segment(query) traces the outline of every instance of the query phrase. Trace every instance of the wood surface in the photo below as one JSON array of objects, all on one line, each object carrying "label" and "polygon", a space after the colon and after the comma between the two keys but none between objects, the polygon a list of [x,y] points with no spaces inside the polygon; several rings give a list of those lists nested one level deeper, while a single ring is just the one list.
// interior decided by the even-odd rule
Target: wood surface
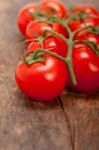
[{"label": "wood surface", "polygon": [[29,101],[19,90],[16,85],[14,77],[15,68],[17,63],[18,63],[20,54],[23,49],[23,43],[20,43],[23,39],[17,28],[16,24],[16,20],[17,14],[20,8],[25,4],[33,1],[27,0],[22,1],[18,0],[0,0],[0,150],[99,150],[99,94],[95,93],[90,95],[82,94],[75,93],[71,91],[64,91],[61,97],[57,98],[55,101],[46,103],[38,103]]}]

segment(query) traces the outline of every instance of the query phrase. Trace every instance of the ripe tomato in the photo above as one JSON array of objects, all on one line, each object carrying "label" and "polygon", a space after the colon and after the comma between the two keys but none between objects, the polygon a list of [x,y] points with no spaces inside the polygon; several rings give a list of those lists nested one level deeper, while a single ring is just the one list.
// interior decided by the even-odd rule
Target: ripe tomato
[{"label": "ripe tomato", "polygon": [[37,7],[37,5],[35,4],[30,4],[28,5],[27,5],[21,9],[18,15],[17,23],[19,28],[21,32],[25,35],[26,28],[28,24],[29,23],[33,20],[35,19],[33,17],[29,12],[31,9],[34,13],[36,11]]},{"label": "ripe tomato", "polygon": [[99,90],[99,56],[96,55],[87,45],[80,43],[78,44],[76,44],[73,50],[72,58],[73,62],[73,66],[75,75],[76,76],[77,84],[76,86],[72,85],[71,81],[69,78],[68,83],[68,84],[71,88],[81,92],[90,92],[94,91]]},{"label": "ripe tomato", "polygon": [[[54,52],[64,57],[66,57],[68,47],[66,43],[62,40],[55,37],[50,37],[46,39],[43,41],[43,48],[46,50],[46,49],[50,49],[50,51]],[[41,46],[40,42],[36,42],[38,41],[34,42],[31,42],[28,47],[28,51],[31,52],[33,52],[38,49],[42,47],[42,44]]]},{"label": "ripe tomato", "polygon": [[89,17],[82,20],[83,19],[76,19],[72,20],[69,24],[69,28],[70,27],[72,31],[74,31],[85,26],[86,25],[87,26],[91,25],[91,26],[95,27],[99,25],[99,17],[95,16],[93,17]]},{"label": "ripe tomato", "polygon": [[84,5],[79,5],[75,7],[72,9],[72,13],[78,12],[81,11],[85,13],[85,14],[94,15],[98,15],[99,17],[99,14],[96,8],[97,7],[95,7],[92,5],[86,4],[82,4]]},{"label": "ripe tomato", "polygon": [[99,35],[92,33],[88,32],[89,28],[88,30],[87,28],[83,30],[78,33],[75,37],[75,39],[86,40],[91,41],[89,42],[94,42],[99,48]]},{"label": "ripe tomato", "polygon": [[66,18],[67,16],[67,11],[63,4],[60,2],[56,0],[43,0],[41,3],[41,7],[40,7],[42,12],[50,16],[56,15],[60,18]]},{"label": "ripe tomato", "polygon": [[66,30],[65,29],[61,24],[57,23],[50,24],[38,21],[34,21],[28,24],[30,25],[27,26],[26,33],[26,38],[28,39],[32,39],[36,38],[35,33],[40,36],[42,35],[45,30],[54,30],[54,31],[59,33],[65,36],[66,38],[68,36]]},{"label": "ripe tomato", "polygon": [[33,63],[35,64],[29,65],[25,64],[23,61],[19,62],[19,63],[16,69],[16,75],[15,73],[16,81],[17,83],[22,92],[28,97],[34,100],[41,101],[53,100],[55,98],[61,94],[65,87],[67,80],[67,68],[65,64],[60,60],[54,57],[47,55],[46,54],[46,58],[45,62]]}]

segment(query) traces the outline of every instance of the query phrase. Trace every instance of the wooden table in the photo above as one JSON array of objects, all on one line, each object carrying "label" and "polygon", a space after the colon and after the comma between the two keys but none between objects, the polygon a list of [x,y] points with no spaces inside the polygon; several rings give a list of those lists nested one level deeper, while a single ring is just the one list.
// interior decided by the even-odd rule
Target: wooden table
[{"label": "wooden table", "polygon": [[19,90],[16,85],[14,77],[14,73],[16,65],[19,59],[18,59],[23,48],[22,43],[19,43],[24,39],[20,34],[17,29],[16,23],[16,19],[18,11],[23,4],[27,3],[27,0],[19,1],[21,0],[2,0],[0,3],[0,150],[99,150],[99,93],[88,95],[80,94],[69,91],[63,93],[61,97],[52,102],[44,103],[38,103],[29,101]]}]

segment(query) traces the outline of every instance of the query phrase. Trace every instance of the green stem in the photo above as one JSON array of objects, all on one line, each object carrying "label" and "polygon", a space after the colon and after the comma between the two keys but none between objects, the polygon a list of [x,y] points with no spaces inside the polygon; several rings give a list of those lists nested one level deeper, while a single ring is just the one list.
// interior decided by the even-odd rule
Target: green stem
[{"label": "green stem", "polygon": [[86,26],[85,24],[85,26],[74,31],[73,32],[74,36],[75,35],[79,32],[87,28],[89,28],[89,29],[93,27],[90,25]]},{"label": "green stem", "polygon": [[[74,44],[73,39],[75,34],[73,33],[72,32],[68,25],[68,21],[70,20],[67,20],[67,21],[64,26],[65,26],[66,29],[69,35],[69,39],[67,41],[68,47],[68,51],[67,55],[66,60],[68,67],[71,78],[73,84],[76,85],[77,83],[76,78],[74,72],[72,60],[72,53]],[[70,18],[70,19],[71,20],[73,17]]]},{"label": "green stem", "polygon": [[55,35],[66,42],[67,44],[69,40],[70,39],[66,39],[63,35],[52,30],[46,30],[46,32],[49,32],[53,35]]},{"label": "green stem", "polygon": [[[74,44],[73,40],[74,36],[74,35],[71,31],[71,29],[70,31],[68,26],[67,24],[67,29],[69,33],[70,37],[71,38],[67,39],[62,35],[58,33],[53,31],[54,30],[47,30],[50,32],[62,39],[67,43],[69,48],[68,51],[67,57],[65,59],[61,57],[60,58],[62,60],[66,63],[67,63],[71,78],[73,84],[76,85],[77,83],[73,68],[73,67],[72,63],[73,65],[72,60],[72,52]],[[57,58],[59,58],[59,57],[58,55],[54,54],[53,56],[56,56],[54,57],[58,56]],[[49,53],[49,50],[48,53],[48,54],[53,54],[51,52]]]},{"label": "green stem", "polygon": [[41,48],[39,49],[32,54],[34,54],[34,58],[37,54],[44,52],[42,53],[48,54],[61,60],[66,64],[67,63],[65,58],[61,56],[56,53],[52,52],[48,49],[49,50],[45,50]]},{"label": "green stem", "polygon": [[73,84],[76,85],[77,83],[76,78],[74,72],[72,58],[72,52],[74,44],[75,43],[70,41],[70,43],[67,56],[66,59],[65,57],[68,67],[71,78]]},{"label": "green stem", "polygon": [[[65,40],[63,39],[68,45],[68,50],[67,57],[65,59],[67,63],[69,71],[71,78],[73,84],[76,85],[77,83],[73,68],[72,57],[72,52],[74,45],[73,39],[75,34],[73,33],[72,32],[68,25],[68,22],[72,19],[74,19],[72,18],[76,15],[75,14],[69,18],[65,23],[63,22],[62,24],[65,28],[67,31],[69,35],[69,39],[64,38],[66,39]],[[61,24],[61,21],[60,22]],[[60,37],[61,39],[61,36]]]},{"label": "green stem", "polygon": [[79,12],[77,12],[73,14],[67,18],[66,23],[67,24],[72,20],[76,17],[75,16],[79,14]]},{"label": "green stem", "polygon": [[[66,41],[68,45],[68,51],[66,59],[65,57],[68,67],[71,78],[73,84],[76,85],[77,83],[76,78],[74,72],[72,60],[72,53],[74,45],[74,41],[73,40],[75,35],[76,34],[72,32],[68,25],[68,20],[65,24],[65,27],[69,35],[69,39],[66,39],[65,43]],[[72,17],[71,16],[71,18],[72,18]]]}]

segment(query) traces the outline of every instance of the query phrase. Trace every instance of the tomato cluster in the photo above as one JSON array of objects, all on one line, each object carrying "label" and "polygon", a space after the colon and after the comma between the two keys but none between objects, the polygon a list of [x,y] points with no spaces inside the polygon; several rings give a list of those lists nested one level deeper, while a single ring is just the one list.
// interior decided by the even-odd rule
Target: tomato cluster
[{"label": "tomato cluster", "polygon": [[76,91],[83,92],[93,92],[99,90],[99,14],[96,8],[92,6],[88,5],[81,5],[76,7],[72,9],[70,13],[67,10],[62,3],[57,0],[43,0],[38,4],[31,4],[27,5],[23,8],[21,10],[18,15],[18,20],[17,24],[21,32],[25,37],[29,44],[27,48],[27,52],[23,58],[18,64],[16,68],[15,78],[18,85],[22,92],[28,97],[34,100],[41,101],[45,101],[52,100],[61,94],[67,85],[72,89]]}]

